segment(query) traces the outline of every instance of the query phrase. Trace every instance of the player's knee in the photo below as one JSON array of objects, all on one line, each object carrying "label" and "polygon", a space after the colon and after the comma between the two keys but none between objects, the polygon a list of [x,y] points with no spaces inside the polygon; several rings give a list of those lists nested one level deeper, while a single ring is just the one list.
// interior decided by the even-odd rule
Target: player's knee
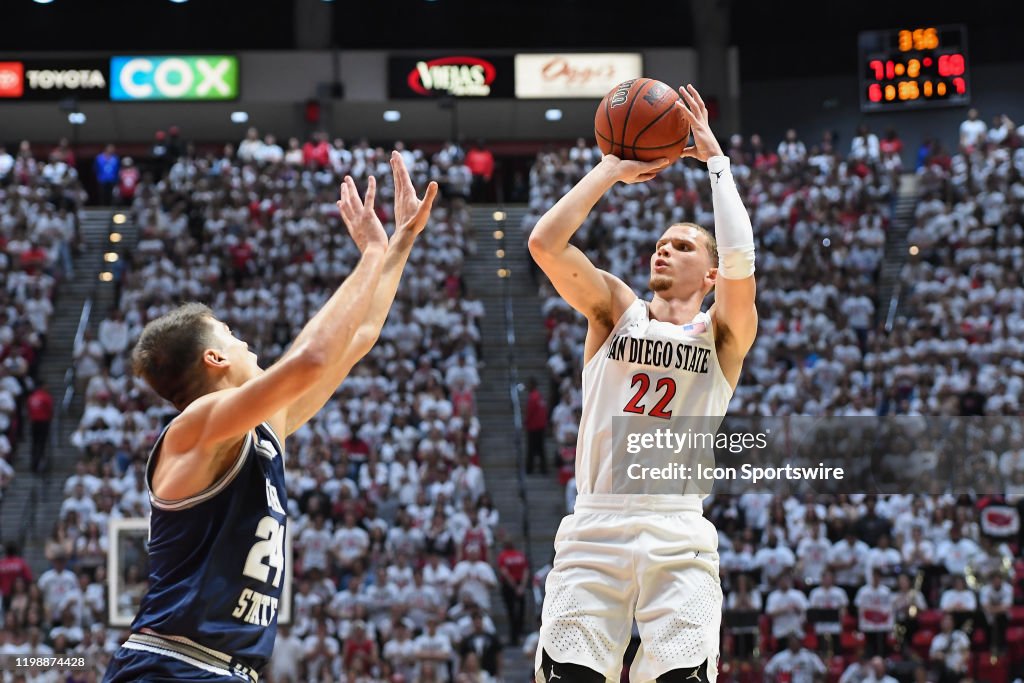
[{"label": "player's knee", "polygon": [[545,683],[605,683],[605,676],[593,670],[578,664],[557,662],[552,659],[545,650],[542,650],[542,668],[537,677],[538,682]]},{"label": "player's knee", "polygon": [[702,683],[709,683],[708,670],[708,660],[696,667],[686,667],[672,670],[660,676],[656,680],[657,683],[683,683],[687,682]]}]

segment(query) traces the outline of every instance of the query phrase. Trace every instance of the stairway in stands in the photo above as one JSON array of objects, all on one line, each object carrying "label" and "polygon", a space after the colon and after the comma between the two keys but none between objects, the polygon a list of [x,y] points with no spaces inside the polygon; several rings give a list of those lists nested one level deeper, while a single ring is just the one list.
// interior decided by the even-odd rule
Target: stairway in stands
[{"label": "stairway in stands", "polygon": [[918,180],[915,173],[903,173],[900,179],[891,223],[887,231],[884,258],[881,267],[880,283],[876,311],[876,317],[883,323],[891,324],[891,319],[901,310],[904,315],[911,313],[907,307],[905,294],[899,286],[899,274],[909,255],[909,245],[906,238],[914,223],[914,213],[918,200]]},{"label": "stairway in stands", "polygon": [[[104,315],[113,299],[113,284],[99,280],[99,274],[105,270],[104,254],[111,250],[109,238],[113,209],[91,208],[83,211],[80,227],[84,250],[74,258],[74,277],[58,284],[46,347],[37,372],[54,396],[56,416],[51,430],[48,471],[41,475],[31,474],[31,439],[28,428],[17,449],[15,465],[16,475],[0,503],[0,537],[4,541],[17,541],[36,575],[47,567],[43,552],[46,540],[58,518],[65,480],[73,473],[79,454],[68,442],[68,437],[77,426],[82,410],[82,397],[67,395],[71,399],[65,411],[63,407],[76,336],[81,334],[85,325],[95,326]],[[130,246],[122,242],[122,249]]]},{"label": "stairway in stands", "polygon": [[[521,491],[517,452],[525,458],[525,433],[518,444],[511,390],[513,383],[524,385],[529,377],[535,377],[543,388],[547,383],[546,337],[536,286],[530,276],[530,258],[520,223],[528,208],[521,206],[473,205],[472,226],[477,254],[468,257],[463,271],[468,292],[480,298],[485,308],[485,316],[481,323],[484,367],[476,397],[481,428],[479,450],[487,486],[501,514],[501,528],[521,549],[524,538],[523,514],[525,510],[530,539],[528,551],[532,573],[549,561],[552,553],[554,532],[564,512],[564,492],[550,468],[547,476],[527,475]],[[527,680],[533,663],[523,658],[520,647],[505,649],[505,670],[509,680]],[[507,640],[507,622],[499,591],[492,595],[492,611],[501,639]],[[524,627],[526,634],[535,629],[537,609],[529,599]],[[510,347],[506,311],[506,292],[510,305],[515,346]],[[521,410],[525,411],[526,391],[519,389]],[[504,212],[504,220],[496,220],[495,211]],[[500,268],[508,271],[506,279],[498,275]],[[496,230],[504,234],[496,240]],[[503,257],[497,253],[503,247]]]}]

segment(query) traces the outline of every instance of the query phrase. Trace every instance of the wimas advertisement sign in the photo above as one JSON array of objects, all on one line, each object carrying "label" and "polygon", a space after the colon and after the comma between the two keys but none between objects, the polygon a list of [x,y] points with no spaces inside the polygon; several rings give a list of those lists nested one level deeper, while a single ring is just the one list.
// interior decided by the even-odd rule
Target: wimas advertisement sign
[{"label": "wimas advertisement sign", "polygon": [[461,54],[432,57],[393,57],[389,59],[389,97],[397,99],[413,99],[448,96],[464,98],[512,98],[514,94],[513,60],[511,56],[485,57]]}]

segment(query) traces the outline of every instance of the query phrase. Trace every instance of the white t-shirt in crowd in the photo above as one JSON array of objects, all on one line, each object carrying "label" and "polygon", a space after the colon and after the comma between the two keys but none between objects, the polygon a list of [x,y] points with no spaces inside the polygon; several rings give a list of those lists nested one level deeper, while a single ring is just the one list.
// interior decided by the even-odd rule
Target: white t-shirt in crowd
[{"label": "white t-shirt in crowd", "polygon": [[765,667],[765,673],[776,677],[783,672],[791,674],[791,683],[814,683],[816,675],[824,675],[827,669],[818,655],[806,649],[801,649],[795,653],[787,649],[775,654]]},{"label": "white t-shirt in crowd", "polygon": [[[808,604],[810,608],[819,609],[839,609],[847,606],[849,601],[846,591],[834,585],[830,587],[818,586],[810,592]],[[841,622],[822,622],[814,624],[816,633],[837,635],[841,633]]]},{"label": "white t-shirt in crowd", "polygon": [[864,632],[892,631],[894,624],[894,595],[890,589],[882,583],[876,587],[869,585],[862,586],[857,592],[854,602],[859,611],[859,629]]},{"label": "white t-shirt in crowd", "polygon": [[772,636],[779,640],[791,634],[802,635],[805,612],[808,606],[807,597],[800,591],[791,587],[788,591],[776,590],[769,594],[765,610],[770,616],[778,610],[784,610],[783,612],[772,617]]},{"label": "white t-shirt in crowd", "polygon": [[939,652],[944,652],[943,661],[947,669],[956,672],[966,672],[967,660],[970,647],[970,642],[966,634],[958,630],[954,630],[949,634],[939,632],[933,639],[930,648],[930,658]]},{"label": "white t-shirt in crowd", "polygon": [[972,146],[978,144],[987,131],[987,126],[985,122],[979,118],[973,121],[969,120],[964,120],[960,126],[960,135],[962,143],[967,146]]}]

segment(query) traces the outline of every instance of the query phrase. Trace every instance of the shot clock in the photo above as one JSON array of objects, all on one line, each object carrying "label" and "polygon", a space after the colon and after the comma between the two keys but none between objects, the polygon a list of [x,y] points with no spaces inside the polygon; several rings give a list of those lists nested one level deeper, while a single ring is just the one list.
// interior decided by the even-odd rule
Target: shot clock
[{"label": "shot clock", "polygon": [[962,25],[924,26],[900,29],[868,31],[859,34],[861,110],[865,112],[895,111],[937,106],[963,106],[970,102],[970,84],[967,56],[966,28]]}]

